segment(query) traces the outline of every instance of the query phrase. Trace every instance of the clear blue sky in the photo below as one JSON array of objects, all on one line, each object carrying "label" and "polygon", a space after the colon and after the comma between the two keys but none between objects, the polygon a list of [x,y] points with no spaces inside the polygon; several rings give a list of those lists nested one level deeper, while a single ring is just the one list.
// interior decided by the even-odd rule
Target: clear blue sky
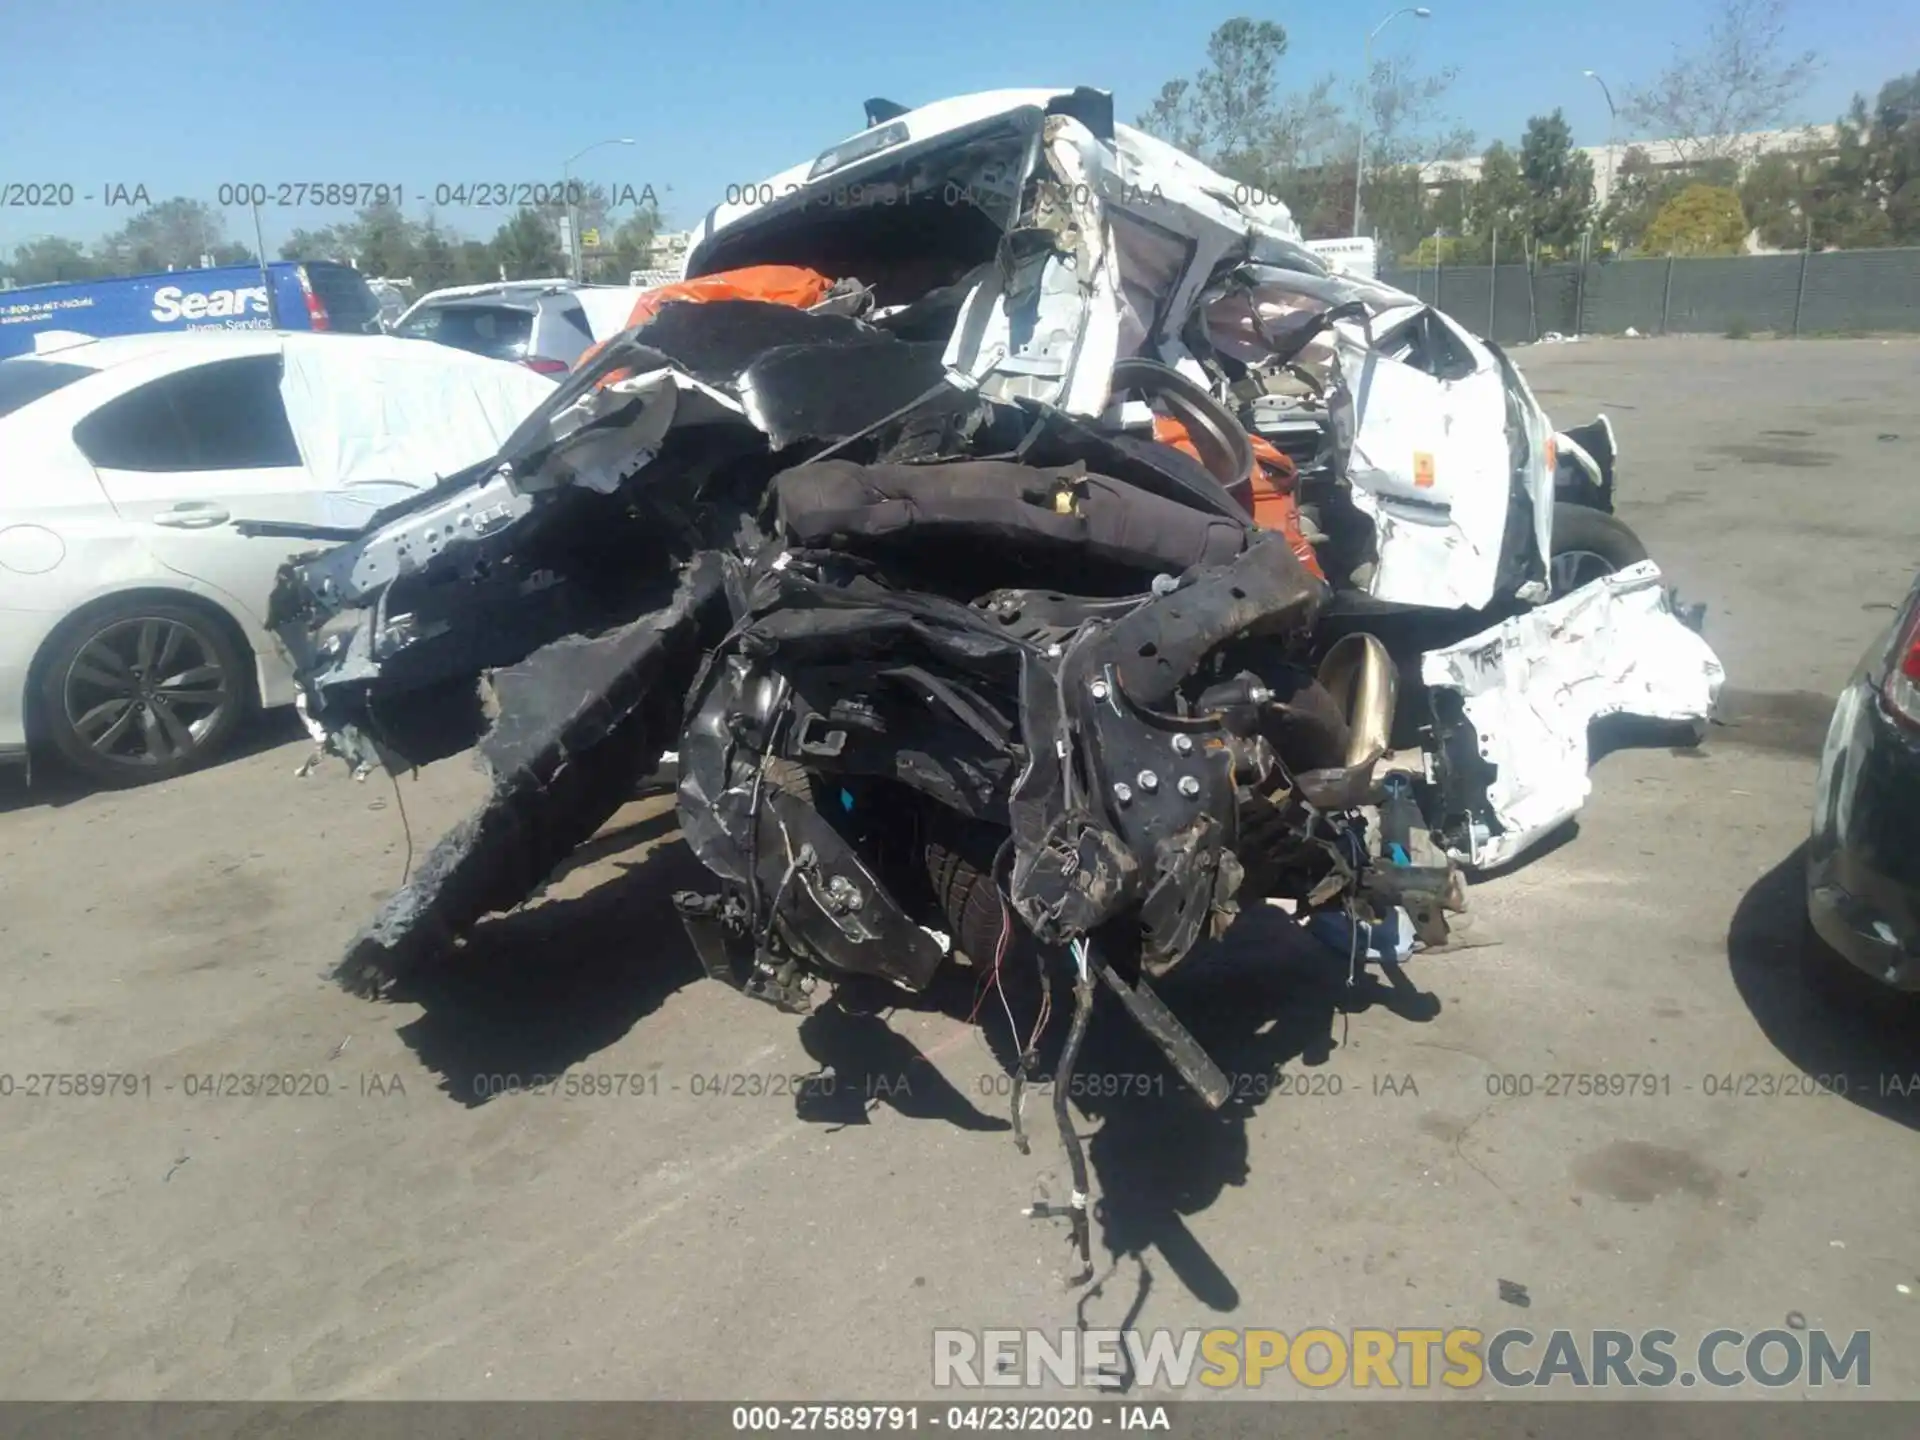
[{"label": "clear blue sky", "polygon": [[[1331,71],[1356,76],[1366,29],[1396,6],[1171,4],[1148,0],[1011,0],[881,5],[815,0],[774,7],[743,0],[532,5],[491,0],[332,0],[280,6],[269,0],[62,0],[56,5],[14,0],[0,9],[0,182],[64,182],[98,198],[108,183],[143,183],[155,200],[182,193],[212,201],[222,181],[404,182],[413,215],[438,182],[556,179],[563,159],[595,139],[632,135],[639,144],[597,151],[575,172],[587,179],[659,190],[671,225],[692,223],[732,184],[761,179],[862,127],[861,101],[874,94],[909,103],[1008,85],[1091,84],[1114,90],[1121,118],[1132,119],[1165,79],[1195,71],[1212,26],[1239,13],[1280,21],[1292,39],[1282,78],[1290,87]],[[1451,107],[1480,143],[1517,136],[1529,114],[1563,106],[1581,143],[1605,142],[1606,105],[1582,68],[1599,69],[1619,96],[1700,32],[1706,11],[1700,0],[1432,0],[1432,19],[1401,18],[1384,34],[1379,51],[1460,68]],[[1801,119],[1832,120],[1853,94],[1920,63],[1920,7],[1912,0],[1795,0],[1794,37],[1826,61]],[[129,218],[94,201],[63,209],[0,208],[0,246],[50,232],[89,241]],[[263,211],[270,250],[292,229],[342,217],[322,211]],[[488,236],[507,211],[441,209],[440,220],[467,234]],[[228,213],[229,237],[252,243],[251,221],[243,209]]]}]

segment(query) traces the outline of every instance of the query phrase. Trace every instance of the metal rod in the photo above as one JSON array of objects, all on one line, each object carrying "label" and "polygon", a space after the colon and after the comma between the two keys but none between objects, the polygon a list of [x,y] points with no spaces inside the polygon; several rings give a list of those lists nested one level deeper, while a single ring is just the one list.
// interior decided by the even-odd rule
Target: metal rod
[{"label": "metal rod", "polygon": [[1498,231],[1496,226],[1492,231],[1489,273],[1489,298],[1487,339],[1496,339],[1496,309],[1498,262]]},{"label": "metal rod", "polygon": [[1534,268],[1534,253],[1531,240],[1523,236],[1523,247],[1527,272],[1529,309],[1529,342],[1537,341],[1539,337],[1537,314],[1537,289]]},{"label": "metal rod", "polygon": [[1082,1266],[1075,1283],[1092,1276],[1088,1207],[1090,1202],[1088,1173],[1084,1152],[1074,1127],[1069,1100],[1075,1066],[1087,1032],[1093,1001],[1093,978],[1083,964],[1075,984],[1075,1008],[1068,1038],[1054,1078],[1053,1111],[1063,1147],[1067,1154],[1073,1188],[1069,1208],[1072,1240]]},{"label": "metal rod", "polygon": [[1150,987],[1144,976],[1135,984],[1130,984],[1106,964],[1099,966],[1101,978],[1120,999],[1132,1016],[1210,1109],[1219,1109],[1231,1095],[1231,1084],[1212,1058]]},{"label": "metal rod", "polygon": [[1811,215],[1806,217],[1806,232],[1792,321],[1792,335],[1796,337],[1800,334],[1802,311],[1806,287],[1811,250]]},{"label": "metal rod", "polygon": [[1659,333],[1663,335],[1668,334],[1672,285],[1674,269],[1674,257],[1669,253],[1663,293],[1662,310]]},{"label": "metal rod", "polygon": [[1573,333],[1577,337],[1583,333],[1584,313],[1584,292],[1591,231],[1583,232],[1581,246],[1578,271],[1576,277],[1576,290],[1573,322]]},{"label": "metal rod", "polygon": [[270,328],[280,329],[280,319],[265,251],[259,204],[255,202],[251,206],[256,236],[257,262],[265,294]]}]

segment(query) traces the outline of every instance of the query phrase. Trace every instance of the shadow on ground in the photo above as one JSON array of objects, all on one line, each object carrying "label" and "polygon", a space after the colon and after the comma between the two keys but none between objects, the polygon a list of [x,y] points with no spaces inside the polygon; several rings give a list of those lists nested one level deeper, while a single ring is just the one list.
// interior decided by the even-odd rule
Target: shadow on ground
[{"label": "shadow on ground", "polygon": [[[38,807],[59,808],[99,793],[113,793],[111,787],[103,787],[75,773],[54,757],[36,752],[30,765],[0,765],[0,815]],[[235,738],[225,753],[206,768],[213,770],[301,739],[306,734],[295,711],[288,707],[257,716]]]},{"label": "shadow on ground", "polygon": [[[622,872],[577,897],[543,900],[480,923],[456,952],[418,970],[392,998],[421,1005],[424,1013],[397,1032],[453,1098],[466,1105],[482,1105],[499,1088],[495,1076],[554,1076],[614,1043],[677,990],[703,975],[670,899],[674,890],[700,884],[706,872],[677,838],[632,859],[614,862]],[[671,811],[589,844],[593,852],[637,846],[674,828]]]},{"label": "shadow on ground", "polygon": [[[1230,1099],[1210,1112],[1105,988],[1097,989],[1094,1016],[1069,1092],[1085,1139],[1106,1273],[1088,1299],[1128,1266],[1136,1314],[1154,1281],[1150,1255],[1209,1308],[1229,1312],[1239,1305],[1239,1289],[1188,1228],[1187,1219],[1249,1179],[1248,1120],[1261,1105],[1328,1060],[1339,1043],[1343,1016],[1381,1005],[1410,1020],[1431,1020],[1440,1005],[1395,967],[1386,979],[1366,968],[1348,985],[1348,958],[1313,941],[1276,908],[1252,905],[1224,940],[1198,949],[1157,989],[1231,1080]],[[482,923],[456,953],[420,971],[393,998],[418,1004],[425,1012],[398,1032],[454,1099],[479,1106],[498,1088],[487,1076],[554,1076],[616,1041],[702,972],[670,901],[676,888],[707,888],[710,878],[679,839],[658,839],[674,822],[667,812],[588,846],[596,859],[634,847],[636,859],[614,861],[623,872],[576,897],[549,899]],[[983,970],[950,963],[926,994],[910,997],[885,982],[852,981],[816,992],[812,1012],[795,1020],[797,1036],[818,1069],[794,1094],[799,1118],[827,1126],[864,1125],[875,1107],[971,1131],[1011,1131],[1011,1089],[990,1074],[977,1093],[958,1086],[887,1020],[893,1009],[910,1008],[977,1020],[1009,1077],[1038,1017],[1043,988],[1032,951],[1015,947],[1003,968],[1004,990],[982,991]],[[1067,1172],[1052,1112],[1051,1082],[1072,1006],[1070,985],[1057,984],[1050,1024],[1039,1036],[1022,1116],[1028,1141],[1061,1192]],[[1047,1221],[1057,1234],[1062,1268],[1070,1259],[1065,1221]],[[1036,1193],[1035,1200],[1061,1207],[1066,1193]]]},{"label": "shadow on ground", "polygon": [[[1219,1111],[1209,1111],[1106,989],[1097,989],[1094,1014],[1069,1090],[1087,1147],[1099,1241],[1107,1255],[1088,1300],[1100,1295],[1123,1269],[1132,1270],[1129,1324],[1154,1283],[1151,1254],[1201,1303],[1221,1312],[1238,1308],[1239,1289],[1188,1227],[1186,1218],[1206,1210],[1227,1187],[1246,1184],[1250,1174],[1247,1123],[1257,1109],[1332,1057],[1343,1016],[1381,1005],[1413,1021],[1436,1016],[1440,1005],[1396,968],[1389,982],[1365,969],[1348,989],[1348,959],[1310,940],[1284,913],[1256,905],[1222,942],[1200,947],[1156,989],[1230,1079],[1230,1098]],[[884,1007],[899,1004],[899,993],[882,986],[848,985],[801,1023],[800,1036],[813,1059],[836,1072],[838,1104],[830,1114],[800,1110],[802,1117],[858,1124],[862,1104],[887,1104],[909,1117],[940,1119],[971,1129],[1011,1129],[1011,1096],[1007,1086],[989,1086],[991,1096],[959,1091],[885,1021]],[[978,972],[951,965],[918,1005],[964,1020],[976,1010],[989,1044],[1010,1075],[1031,1031],[1041,994],[1031,955],[1008,956],[1006,994],[980,992]],[[1063,1183],[1067,1171],[1052,1111],[1052,1082],[1073,1001],[1062,983],[1046,1033],[1036,1046],[1035,1082],[1026,1089],[1023,1129],[1034,1152]],[[1070,1259],[1065,1221],[1055,1221],[1062,1269]],[[1034,1198],[1052,1208],[1067,1204],[1068,1194],[1039,1191]]]},{"label": "shadow on ground", "polygon": [[1806,929],[1804,850],[1801,846],[1749,888],[1734,912],[1726,944],[1734,984],[1764,1033],[1785,1058],[1809,1077],[1832,1077],[1825,1085],[1869,1110],[1910,1127],[1920,1127],[1920,1000],[1883,989],[1808,938]]}]

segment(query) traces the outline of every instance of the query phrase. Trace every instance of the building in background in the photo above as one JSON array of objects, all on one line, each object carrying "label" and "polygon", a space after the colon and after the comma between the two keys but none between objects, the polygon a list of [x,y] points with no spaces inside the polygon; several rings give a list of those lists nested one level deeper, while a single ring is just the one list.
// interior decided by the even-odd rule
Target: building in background
[{"label": "building in background", "polygon": [[690,230],[655,234],[645,253],[642,267],[630,272],[629,285],[650,287],[680,280],[691,238]]},{"label": "building in background", "polygon": [[[1817,156],[1832,153],[1838,146],[1838,127],[1832,123],[1788,129],[1751,132],[1696,141],[1653,140],[1619,141],[1611,145],[1580,147],[1593,167],[1596,206],[1606,206],[1622,161],[1629,151],[1638,149],[1656,171],[1684,170],[1712,156],[1736,156],[1742,173],[1763,155],[1786,152],[1802,152]],[[1456,160],[1431,162],[1420,166],[1422,182],[1430,192],[1451,184],[1476,182],[1480,176],[1481,158],[1477,156]]]}]

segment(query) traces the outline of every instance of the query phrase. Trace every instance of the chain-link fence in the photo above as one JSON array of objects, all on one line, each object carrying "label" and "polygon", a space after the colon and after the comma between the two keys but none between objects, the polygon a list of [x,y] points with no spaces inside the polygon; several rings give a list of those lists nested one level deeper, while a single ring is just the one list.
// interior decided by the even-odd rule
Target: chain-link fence
[{"label": "chain-link fence", "polygon": [[1439,307],[1472,330],[1504,344],[1531,341],[1547,334],[1620,334],[1631,328],[1648,335],[1676,333],[1760,333],[1806,335],[1872,331],[1920,331],[1920,248],[1694,258],[1645,258],[1574,264],[1433,267],[1382,271],[1381,279]]}]

